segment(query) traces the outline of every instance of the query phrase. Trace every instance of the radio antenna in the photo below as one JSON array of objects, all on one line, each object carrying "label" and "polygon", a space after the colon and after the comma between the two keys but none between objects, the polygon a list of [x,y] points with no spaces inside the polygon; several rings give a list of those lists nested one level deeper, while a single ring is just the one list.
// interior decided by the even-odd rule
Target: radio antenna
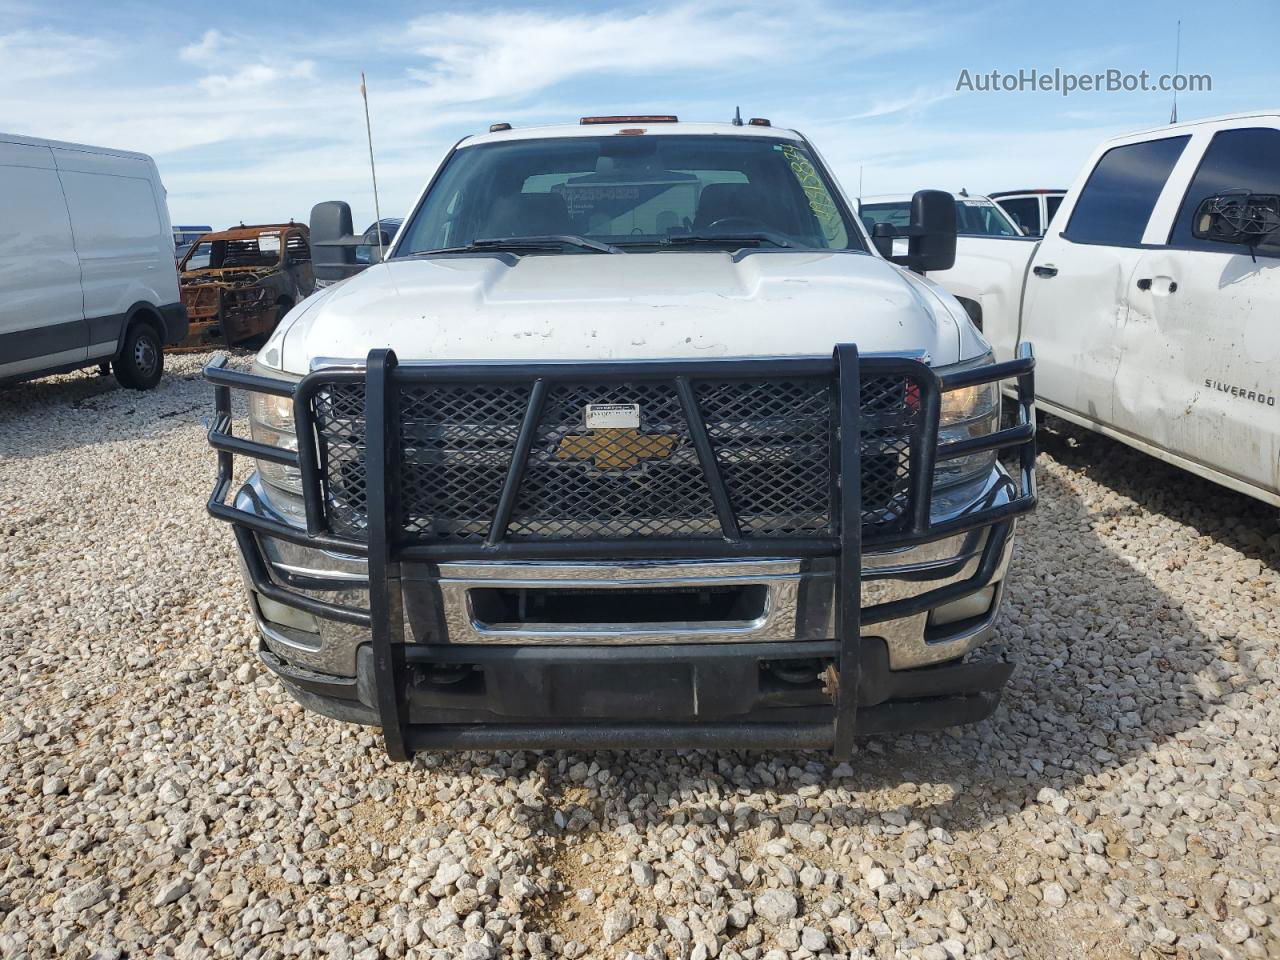
[{"label": "radio antenna", "polygon": [[375,211],[375,231],[377,235],[380,261],[384,255],[382,239],[381,219],[376,176],[376,170],[372,140],[366,81],[364,72],[362,70],[360,90],[363,99],[369,152]]},{"label": "radio antenna", "polygon": [[743,126],[743,121],[741,117],[740,107],[735,106],[735,114],[733,120],[731,121],[734,126]]},{"label": "radio antenna", "polygon": [[1177,28],[1175,50],[1175,64],[1173,90],[1173,102],[1170,123],[1172,124],[1177,123],[1177,82],[1180,65],[1180,45],[1181,23],[1180,18],[1177,22]]}]

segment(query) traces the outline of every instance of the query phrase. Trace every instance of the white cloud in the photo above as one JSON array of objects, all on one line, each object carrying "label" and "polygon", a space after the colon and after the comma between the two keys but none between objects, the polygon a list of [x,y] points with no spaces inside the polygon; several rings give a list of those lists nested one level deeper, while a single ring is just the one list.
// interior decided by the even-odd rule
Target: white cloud
[{"label": "white cloud", "polygon": [[0,83],[19,86],[34,80],[46,80],[87,71],[98,65],[110,55],[109,47],[97,38],[44,29],[32,30],[18,30],[0,34]]},{"label": "white cloud", "polygon": [[[987,116],[976,115],[972,99],[953,98],[946,77],[939,77],[934,57],[982,33],[989,10],[827,0],[647,0],[646,5],[561,12],[560,6],[496,7],[403,19],[373,9],[290,30],[277,21],[252,32],[231,15],[216,29],[182,27],[194,16],[168,26],[85,26],[83,36],[38,29],[0,35],[0,124],[25,133],[142,150],[157,156],[175,220],[220,224],[305,217],[315,201],[342,197],[357,206],[357,220],[373,219],[358,72],[366,62],[383,212],[403,213],[455,138],[500,119],[523,125],[613,110],[670,110],[693,119],[729,119],[733,106],[809,132],[851,192],[864,165],[868,192],[902,191],[928,186],[982,190],[1026,182],[1065,183],[1102,135],[1144,125],[1115,114],[1067,123],[1056,100],[1042,117],[993,103]],[[99,69],[111,57],[126,69]]]},{"label": "white cloud", "polygon": [[758,79],[797,61],[839,56],[842,61],[906,50],[932,42],[937,36],[937,24],[915,11],[869,6],[831,6],[812,0],[798,0],[786,6],[760,2],[680,4],[627,15],[617,11],[570,15],[525,11],[488,14],[436,14],[411,21],[401,42],[431,63],[409,73],[424,84],[423,96],[434,102],[460,103],[493,100],[518,103],[567,80],[594,76],[612,79],[679,72],[701,75],[703,82],[748,76]]},{"label": "white cloud", "polygon": [[226,46],[226,36],[220,31],[216,29],[208,29],[198,42],[185,46],[180,50],[179,55],[182,60],[191,63],[202,65],[208,65],[216,62],[219,54]]},{"label": "white cloud", "polygon": [[431,100],[470,102],[493,99],[524,99],[570,78],[600,72],[629,75],[659,70],[720,67],[733,61],[752,62],[776,53],[777,35],[755,28],[742,13],[720,17],[685,6],[628,16],[611,13],[565,16],[532,12],[486,16],[451,14],[421,18],[410,24],[407,34],[417,53],[432,62],[429,67],[411,70],[411,75],[425,84]]},{"label": "white cloud", "polygon": [[931,105],[951,98],[955,93],[950,90],[940,90],[936,88],[921,88],[908,95],[874,100],[868,108],[842,119],[846,121],[854,121],[872,119],[908,112],[918,112]]},{"label": "white cloud", "polygon": [[214,95],[225,95],[251,93],[270,93],[273,86],[285,81],[310,80],[315,78],[315,66],[312,60],[302,60],[283,67],[276,67],[261,63],[247,65],[233,72],[224,74],[210,74],[200,78],[198,82],[201,88]]}]

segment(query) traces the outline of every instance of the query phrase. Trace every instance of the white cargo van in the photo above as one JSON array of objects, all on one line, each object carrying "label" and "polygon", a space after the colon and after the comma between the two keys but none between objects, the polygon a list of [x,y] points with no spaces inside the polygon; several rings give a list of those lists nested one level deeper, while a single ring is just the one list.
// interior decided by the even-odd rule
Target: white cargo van
[{"label": "white cargo van", "polygon": [[171,227],[163,188],[153,159],[142,154],[0,134],[0,313],[0,384],[95,365],[111,365],[120,384],[136,389],[151,389],[162,377],[164,344],[181,341],[186,335],[186,315],[179,296]]},{"label": "white cargo van", "polygon": [[[985,311],[984,332],[1000,358],[1011,358],[1019,341],[1034,340],[1038,352],[1037,401],[1044,410],[1104,434],[1233,489],[1280,507],[1280,170],[1280,113],[1272,111],[1169,125],[1110,140],[1099,146],[1065,197],[1049,232],[1031,253],[1024,280],[1011,288],[1002,308]],[[937,280],[953,291],[969,280],[958,258],[956,268]]]}]

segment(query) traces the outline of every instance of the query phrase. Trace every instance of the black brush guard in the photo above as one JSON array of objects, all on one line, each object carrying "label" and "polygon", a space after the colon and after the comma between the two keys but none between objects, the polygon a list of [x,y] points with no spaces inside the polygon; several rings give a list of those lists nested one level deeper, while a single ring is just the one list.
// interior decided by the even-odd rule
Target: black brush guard
[{"label": "black brush guard", "polygon": [[[215,389],[216,414],[207,440],[218,452],[217,482],[207,505],[211,516],[232,523],[254,590],[282,604],[370,630],[376,706],[390,757],[403,761],[421,749],[571,748],[576,747],[781,748],[830,747],[837,758],[850,756],[857,727],[861,625],[905,617],[963,596],[985,585],[996,571],[1015,518],[1036,504],[1033,356],[1030,344],[1019,344],[1017,359],[941,375],[917,359],[859,355],[855,345],[838,345],[831,358],[595,362],[419,364],[400,366],[392,350],[372,350],[365,363],[322,367],[296,383],[228,369],[221,355],[204,370]],[[405,628],[400,563],[481,560],[677,560],[778,557],[836,557],[836,674],[832,723],[462,724],[410,725],[407,721]],[[598,385],[660,383],[673,387],[721,529],[717,536],[597,538],[507,536],[549,389],[565,383]],[[825,377],[830,383],[832,523],[823,535],[751,537],[743,533],[694,388],[698,381]],[[529,398],[487,533],[480,542],[449,542],[408,533],[402,520],[400,399],[402,390],[430,384],[505,384],[528,384]],[[862,502],[862,443],[840,442],[840,438],[864,437],[861,385],[870,378],[899,378],[913,385],[918,411],[911,428],[904,498],[888,523],[869,523]],[[991,528],[975,575],[917,596],[861,608],[862,549],[910,547],[985,527]],[[316,397],[340,383],[364,385],[364,455],[367,526],[362,536],[335,532],[328,509],[324,446],[317,442]],[[274,580],[256,541],[258,535],[368,559],[369,609],[353,609],[285,588]],[[984,451],[1014,450],[1018,477],[954,519],[932,524],[930,514],[935,465],[943,461]],[[228,505],[236,454],[299,469],[304,494],[306,530]],[[1016,378],[1017,418],[1012,427],[939,446],[937,437],[943,392]],[[299,448],[297,453],[233,435],[231,389],[292,397]],[[460,651],[440,648],[441,660],[456,659]]]}]

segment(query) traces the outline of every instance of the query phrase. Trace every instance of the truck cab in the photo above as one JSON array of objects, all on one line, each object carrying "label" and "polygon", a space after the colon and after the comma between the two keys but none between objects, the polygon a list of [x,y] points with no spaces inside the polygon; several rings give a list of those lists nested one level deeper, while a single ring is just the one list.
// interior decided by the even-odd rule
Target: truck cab
[{"label": "truck cab", "polygon": [[1022,308],[987,314],[984,331],[1000,356],[1012,357],[1019,341],[1033,338],[1039,351],[1038,398],[1043,409],[1229,487],[1280,507],[1280,340],[1275,323],[1280,313],[1280,115],[1264,112],[1170,125],[1110,140],[1098,147],[1065,197],[1051,230],[1036,247],[1017,297]]},{"label": "truck cab", "polygon": [[[380,264],[357,264],[349,207],[320,203],[311,218],[319,291],[288,313],[247,372],[216,361],[205,373],[215,386],[218,475],[209,511],[233,526],[258,631],[258,655],[303,704],[333,717],[380,726],[391,757],[438,749],[585,747],[825,747],[847,757],[856,734],[940,727],[988,716],[1014,665],[992,640],[1018,517],[1035,506],[1031,351],[1000,365],[957,301],[916,271],[946,268],[954,257],[955,210],[948,196],[925,190],[913,198],[899,264],[878,252],[817,152],[801,134],[756,119],[747,124],[680,123],[673,117],[629,116],[516,131],[504,123],[455,145],[417,201]],[[1024,400],[1017,425],[1000,430],[999,385],[1008,379]],[[231,391],[249,392],[251,438],[233,435]],[[258,471],[236,489],[234,456],[254,457]]]}]

